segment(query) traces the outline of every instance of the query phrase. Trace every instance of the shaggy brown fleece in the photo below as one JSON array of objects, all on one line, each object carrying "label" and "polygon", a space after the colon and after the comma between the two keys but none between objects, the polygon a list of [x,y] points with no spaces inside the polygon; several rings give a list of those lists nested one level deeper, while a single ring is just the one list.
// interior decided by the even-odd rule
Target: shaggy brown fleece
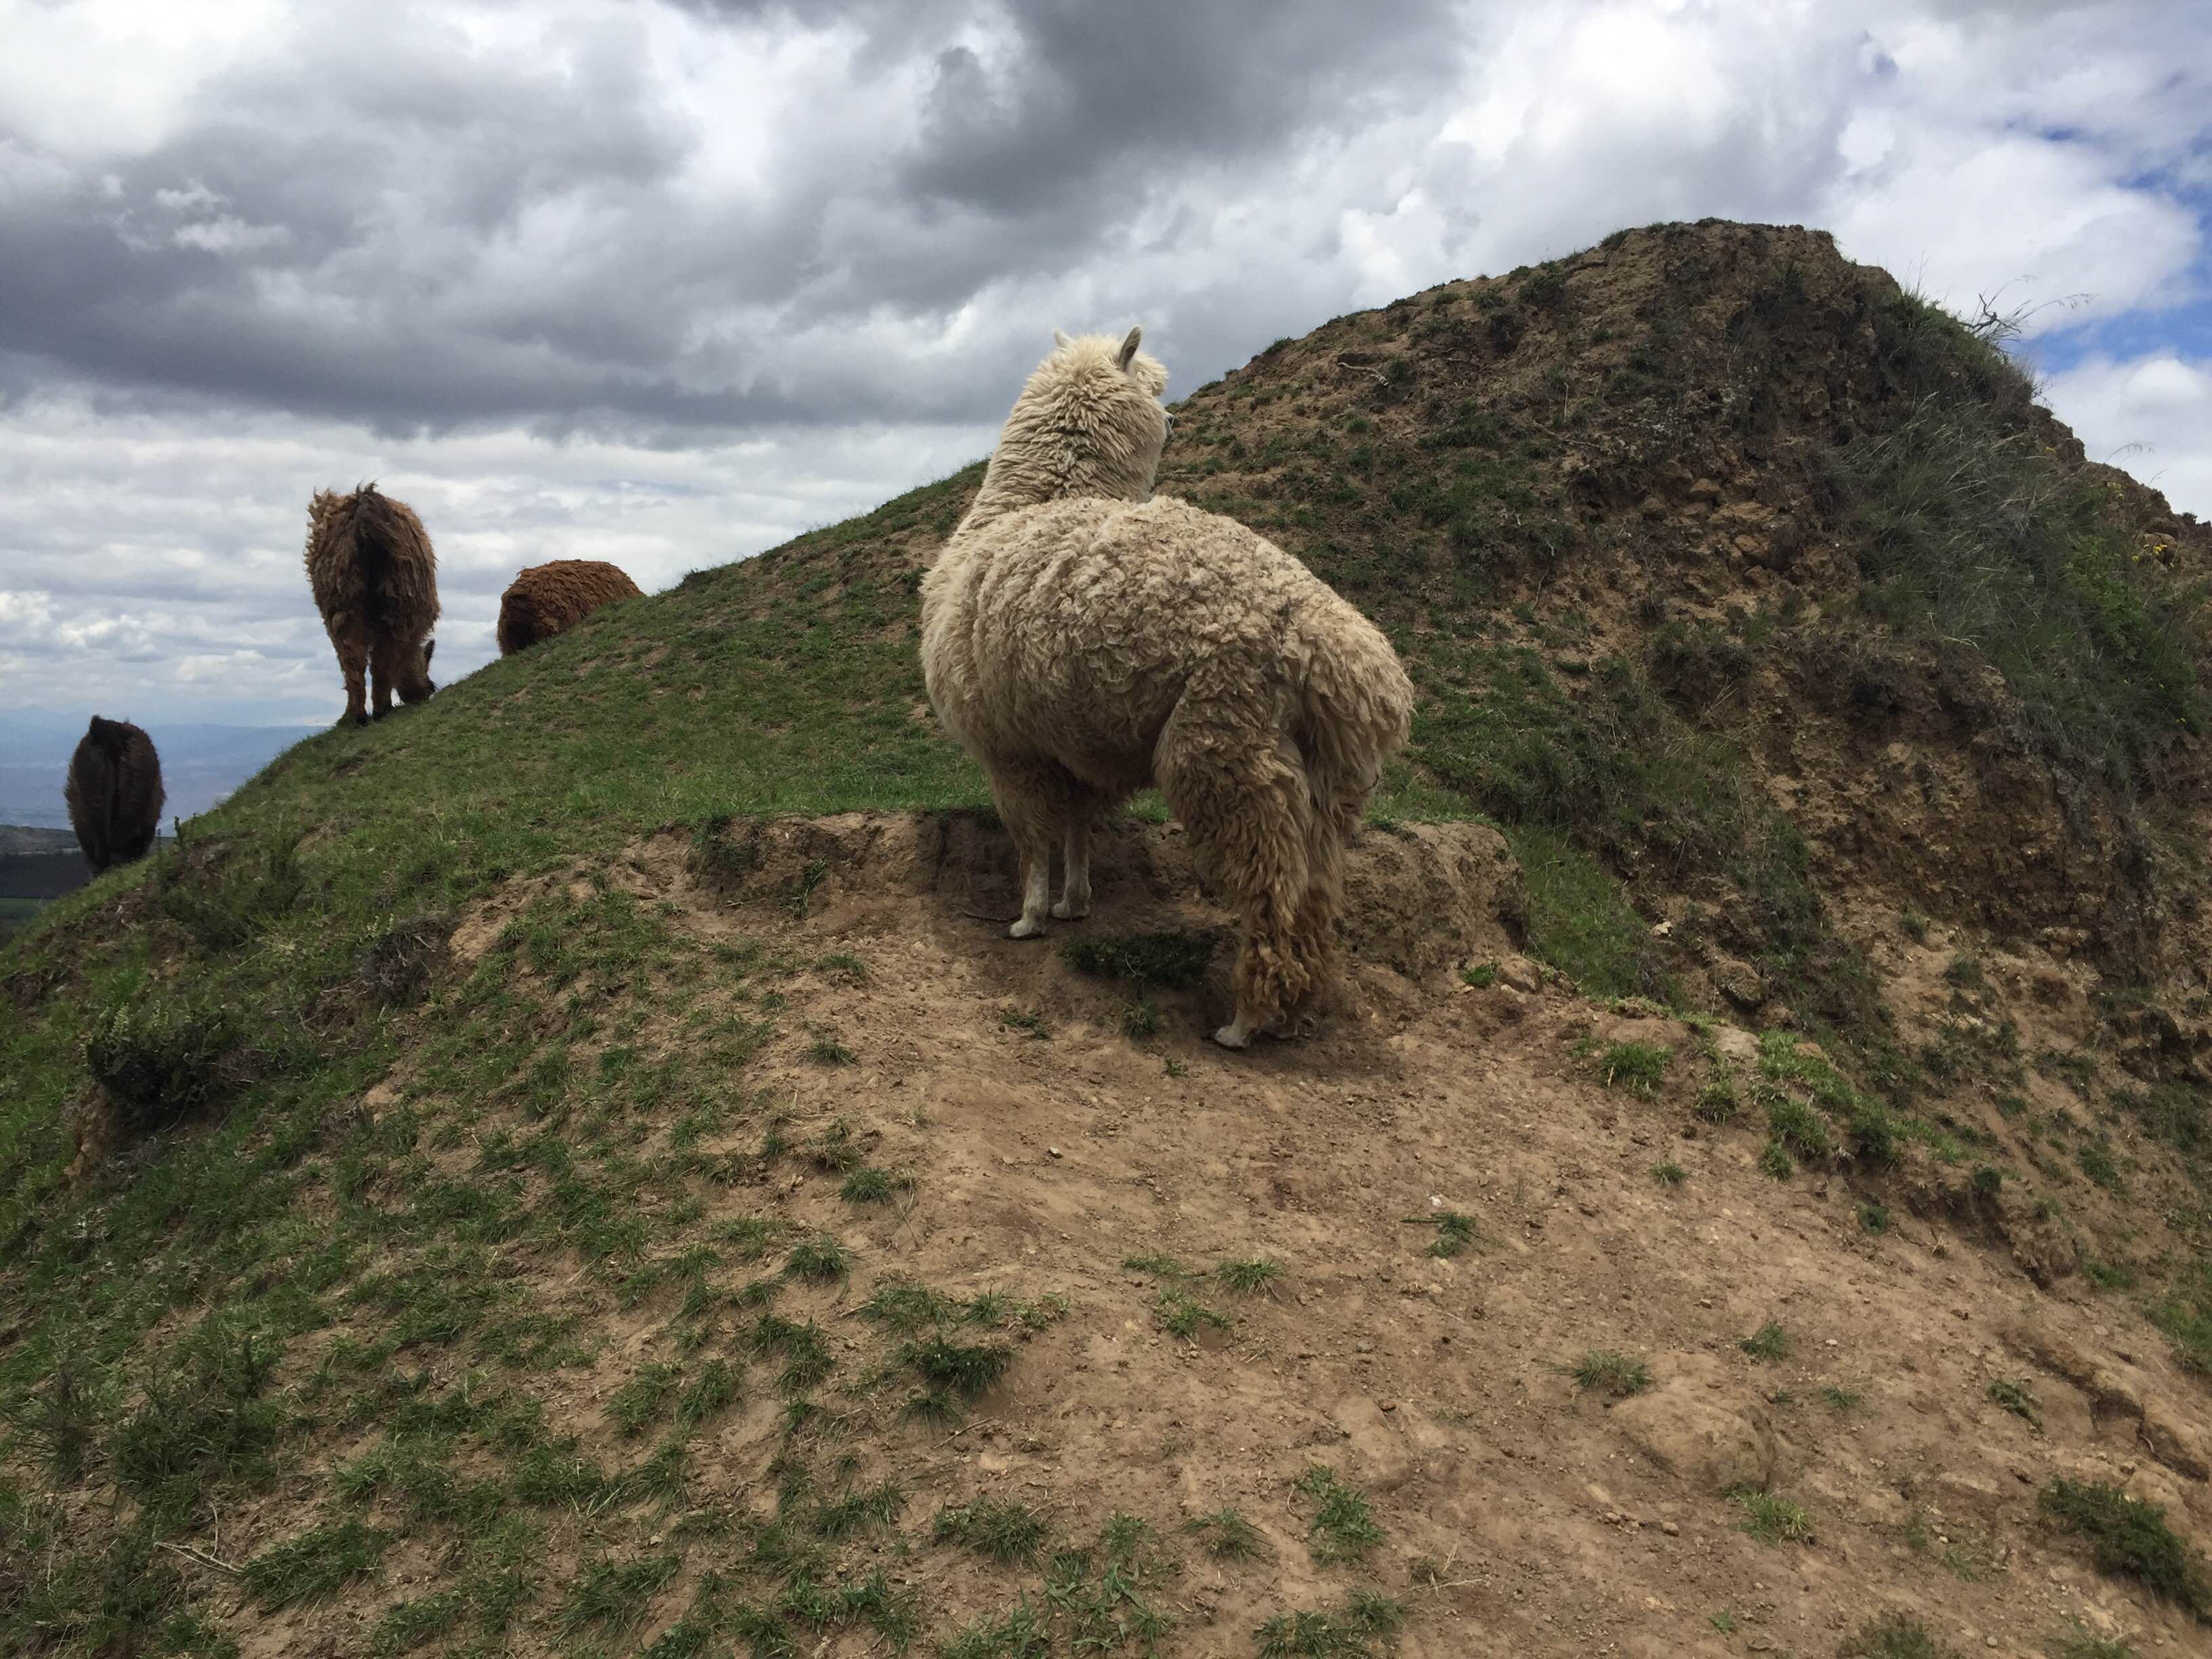
[{"label": "shaggy brown fleece", "polygon": [[132,861],[144,855],[155,841],[165,795],[157,753],[147,732],[134,724],[94,717],[74,752],[64,790],[70,822],[93,873],[99,874],[114,864]]},{"label": "shaggy brown fleece", "polygon": [[372,482],[345,495],[318,490],[311,501],[305,560],[313,596],[341,665],[347,696],[345,718],[364,724],[369,718],[365,677],[374,668],[375,716],[389,714],[394,690],[406,705],[422,702],[435,690],[428,670],[435,643],[428,637],[439,614],[434,552],[421,521],[410,506],[380,494]]},{"label": "shaggy brown fleece", "polygon": [[617,566],[600,561],[559,560],[522,569],[502,595],[496,636],[502,656],[513,653],[564,631],[600,606],[642,595],[640,587]]},{"label": "shaggy brown fleece", "polygon": [[1167,377],[1127,339],[1060,339],[1016,402],[975,501],[922,586],[922,660],[930,697],[942,723],[982,764],[1020,855],[1024,905],[1015,938],[1043,931],[1053,841],[1065,837],[1066,885],[1054,915],[1079,917],[1088,910],[1087,832],[1092,818],[1140,787],[1157,783],[1185,826],[1203,871],[1242,914],[1235,1018],[1216,1039],[1242,1048],[1255,1029],[1279,1030],[1325,981],[1341,885],[1342,856],[1388,757],[1407,739],[1413,690],[1393,649],[1378,630],[1295,559],[1240,524],[1172,498],[1148,499],[1170,419],[1158,399]]}]

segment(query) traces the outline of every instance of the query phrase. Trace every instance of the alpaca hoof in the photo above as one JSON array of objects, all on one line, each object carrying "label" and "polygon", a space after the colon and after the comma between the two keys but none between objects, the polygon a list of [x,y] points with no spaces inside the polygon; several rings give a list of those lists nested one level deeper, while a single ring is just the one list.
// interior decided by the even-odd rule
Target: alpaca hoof
[{"label": "alpaca hoof", "polygon": [[1017,939],[1043,936],[1046,930],[1042,922],[1035,922],[1024,918],[1013,922],[1008,929],[1008,938]]},{"label": "alpaca hoof", "polygon": [[1220,1046],[1231,1050],[1243,1050],[1249,1046],[1250,1030],[1234,1023],[1218,1029],[1212,1034],[1212,1040]]},{"label": "alpaca hoof", "polygon": [[1062,920],[1079,920],[1087,916],[1089,910],[1088,902],[1079,904],[1063,899],[1053,906],[1051,913],[1054,917]]},{"label": "alpaca hoof", "polygon": [[351,716],[351,723],[356,726],[366,726],[370,723],[370,716],[365,713]]}]

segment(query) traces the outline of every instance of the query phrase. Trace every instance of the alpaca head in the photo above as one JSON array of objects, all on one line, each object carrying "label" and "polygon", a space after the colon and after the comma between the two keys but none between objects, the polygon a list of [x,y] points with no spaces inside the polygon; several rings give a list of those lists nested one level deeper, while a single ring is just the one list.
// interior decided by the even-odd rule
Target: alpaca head
[{"label": "alpaca head", "polygon": [[436,689],[428,672],[435,640],[425,640],[417,652],[410,652],[399,665],[396,678],[398,695],[404,704],[413,705],[428,698]]},{"label": "alpaca head", "polygon": [[1010,414],[988,469],[983,497],[1008,507],[1070,496],[1102,496],[1140,501],[1150,495],[1171,419],[1160,401],[1168,374],[1158,361],[1139,351],[1142,330],[1133,327],[1121,341],[1095,335],[1073,338],[1055,331],[1055,347],[1030,375]]}]

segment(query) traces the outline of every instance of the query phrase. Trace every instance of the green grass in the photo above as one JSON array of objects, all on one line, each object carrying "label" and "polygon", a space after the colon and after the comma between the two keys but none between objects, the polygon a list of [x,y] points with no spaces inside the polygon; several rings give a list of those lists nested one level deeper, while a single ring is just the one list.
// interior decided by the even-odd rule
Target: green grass
[{"label": "green grass", "polygon": [[1648,1366],[1642,1361],[1612,1350],[1594,1350],[1583,1354],[1567,1370],[1584,1392],[1597,1391],[1614,1398],[1623,1398],[1644,1391],[1652,1384]]},{"label": "green grass", "polygon": [[303,1601],[313,1601],[331,1595],[349,1580],[373,1571],[392,1540],[391,1534],[351,1520],[321,1526],[270,1547],[246,1561],[240,1570],[240,1579],[264,1611],[274,1611]]},{"label": "green grass", "polygon": [[1893,1613],[1870,1620],[1838,1650],[1838,1659],[1958,1659],[1954,1650],[1941,1644],[1918,1618],[1901,1613]]},{"label": "green grass", "polygon": [[1164,1330],[1182,1340],[1194,1340],[1200,1331],[1208,1328],[1225,1332],[1232,1328],[1232,1322],[1217,1310],[1203,1305],[1181,1289],[1172,1285],[1162,1288],[1155,1301],[1155,1316]]},{"label": "green grass", "polygon": [[[2199,1258],[2178,1274],[2167,1291],[2150,1308],[2151,1317],[2172,1343],[2176,1358],[2183,1365],[2203,1376],[2212,1376],[2212,1258]],[[2092,1280],[2124,1288],[2133,1283],[2133,1275],[2106,1267],[2100,1276],[2092,1273]]]},{"label": "green grass", "polygon": [[1700,1088],[1692,1109],[1696,1116],[1705,1122],[1717,1125],[1731,1121],[1741,1113],[1741,1103],[1732,1076],[1723,1073],[1712,1079]]},{"label": "green grass", "polygon": [[1990,1382],[1986,1391],[1989,1399],[2004,1410],[2022,1419],[2039,1431],[2042,1425],[2039,1402],[2022,1382],[2009,1379],[1996,1379]]},{"label": "green grass", "polygon": [[1038,1615],[1024,1597],[1008,1613],[998,1618],[979,1618],[961,1629],[936,1649],[938,1659],[1047,1659],[1053,1650],[1048,1623]]},{"label": "green grass", "polygon": [[911,1189],[915,1182],[910,1175],[870,1167],[863,1167],[854,1170],[840,1187],[840,1196],[848,1202],[870,1204],[891,1202],[899,1194]]},{"label": "green grass", "polygon": [[1752,1490],[1735,1493],[1735,1500],[1742,1512],[1737,1528],[1762,1543],[1775,1544],[1785,1542],[1810,1543],[1814,1534],[1811,1516],[1802,1507],[1776,1494]]},{"label": "green grass", "polygon": [[568,1638],[595,1625],[617,1632],[629,1630],[641,1618],[652,1596],[675,1576],[681,1564],[673,1554],[622,1559],[604,1557],[582,1563],[553,1622],[556,1632]]},{"label": "green grass", "polygon": [[1670,1162],[1665,1162],[1652,1166],[1650,1171],[1650,1177],[1660,1186],[1669,1188],[1680,1188],[1687,1179],[1686,1171],[1679,1164]]},{"label": "green grass", "polygon": [[785,1271],[793,1277],[818,1283],[842,1280],[850,1272],[851,1254],[837,1241],[826,1236],[801,1242],[792,1249],[787,1258]]},{"label": "green grass", "polygon": [[[1988,405],[1954,397],[1930,399],[1893,433],[1852,446],[1841,457],[1840,483],[1856,495],[1863,606],[1911,638],[1973,641],[2019,702],[2019,732],[2065,784],[2096,787],[2125,811],[2153,787],[2160,758],[2179,738],[2203,732],[2208,716],[2193,640],[2202,596],[2165,576],[2112,497],[2066,471],[2036,446],[2004,434]],[[2001,389],[2014,407],[2027,396],[2024,383]]]},{"label": "green grass", "polygon": [[2077,1150],[2077,1162],[2085,1175],[2099,1186],[2116,1194],[2125,1192],[2125,1183],[2117,1166],[2107,1150],[2100,1145],[2087,1142]]},{"label": "green grass", "polygon": [[1372,1590],[1355,1590],[1340,1605],[1328,1609],[1288,1611],[1270,1616],[1255,1632],[1260,1659],[1366,1659],[1387,1650],[1404,1622],[1403,1608],[1395,1601]]},{"label": "green grass", "polygon": [[1599,1074],[1606,1087],[1620,1089],[1646,1097],[1656,1093],[1673,1056],[1669,1047],[1642,1042],[1613,1042],[1602,1053],[1598,1062]]},{"label": "green grass", "polygon": [[1460,1255],[1479,1237],[1473,1218],[1457,1212],[1440,1211],[1429,1217],[1422,1218],[1436,1228],[1437,1236],[1429,1247],[1427,1255],[1448,1259]]},{"label": "green grass", "polygon": [[1740,1340],[1737,1345],[1741,1351],[1754,1359],[1765,1363],[1776,1363],[1790,1356],[1794,1351],[1794,1341],[1785,1329],[1777,1322],[1769,1321],[1753,1334]]},{"label": "green grass", "polygon": [[1315,1561],[1323,1565],[1363,1559],[1384,1540],[1382,1530],[1375,1522],[1364,1495],[1341,1481],[1333,1468],[1314,1463],[1294,1483],[1297,1490],[1316,1504],[1316,1514],[1309,1529],[1309,1547]]},{"label": "green grass", "polygon": [[2046,1650],[2051,1659],[2137,1659],[2136,1650],[2124,1641],[2100,1637],[2078,1622],[2074,1622],[2053,1639]]},{"label": "green grass", "polygon": [[1249,1297],[1269,1291],[1283,1275],[1284,1270],[1279,1263],[1264,1256],[1224,1261],[1215,1269],[1215,1275],[1228,1290],[1237,1295]]},{"label": "green grass", "polygon": [[1243,1561],[1258,1559],[1269,1553],[1267,1540],[1256,1528],[1235,1506],[1225,1506],[1184,1522],[1183,1530],[1197,1534],[1206,1553],[1217,1560]]},{"label": "green grass", "polygon": [[1212,933],[1182,931],[1124,934],[1086,933],[1072,938],[1062,947],[1062,956],[1078,971],[1097,977],[1125,981],[1143,988],[1177,988],[1194,983],[1204,973],[1212,958],[1218,938]]},{"label": "green grass", "polygon": [[937,1540],[954,1542],[993,1561],[1008,1565],[1032,1565],[1050,1534],[1048,1524],[1038,1511],[1017,1501],[984,1498],[940,1510],[932,1523],[932,1537]]},{"label": "green grass", "polygon": [[2097,1568],[2109,1574],[2133,1578],[2157,1595],[2179,1604],[2203,1620],[2212,1623],[2212,1583],[2203,1557],[2169,1527],[2161,1506],[2133,1497],[2112,1485],[2057,1477],[2039,1493],[2039,1509],[2057,1528],[2087,1540]]},{"label": "green grass", "polygon": [[899,1351],[899,1361],[915,1371],[927,1387],[948,1392],[963,1401],[974,1400],[1000,1380],[1013,1360],[1013,1349],[1001,1343],[962,1343],[939,1335],[905,1343]]}]

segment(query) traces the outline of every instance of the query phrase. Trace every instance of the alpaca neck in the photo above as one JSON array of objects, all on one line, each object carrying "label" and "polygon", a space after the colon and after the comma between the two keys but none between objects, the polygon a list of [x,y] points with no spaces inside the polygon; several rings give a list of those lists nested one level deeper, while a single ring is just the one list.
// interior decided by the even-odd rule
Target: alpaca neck
[{"label": "alpaca neck", "polygon": [[1087,457],[1073,461],[1051,446],[1030,447],[1004,438],[989,462],[981,487],[956,533],[981,526],[1012,512],[1060,499],[1091,496],[1142,501],[1149,495],[1149,488],[1136,490],[1126,477],[1117,477]]}]

